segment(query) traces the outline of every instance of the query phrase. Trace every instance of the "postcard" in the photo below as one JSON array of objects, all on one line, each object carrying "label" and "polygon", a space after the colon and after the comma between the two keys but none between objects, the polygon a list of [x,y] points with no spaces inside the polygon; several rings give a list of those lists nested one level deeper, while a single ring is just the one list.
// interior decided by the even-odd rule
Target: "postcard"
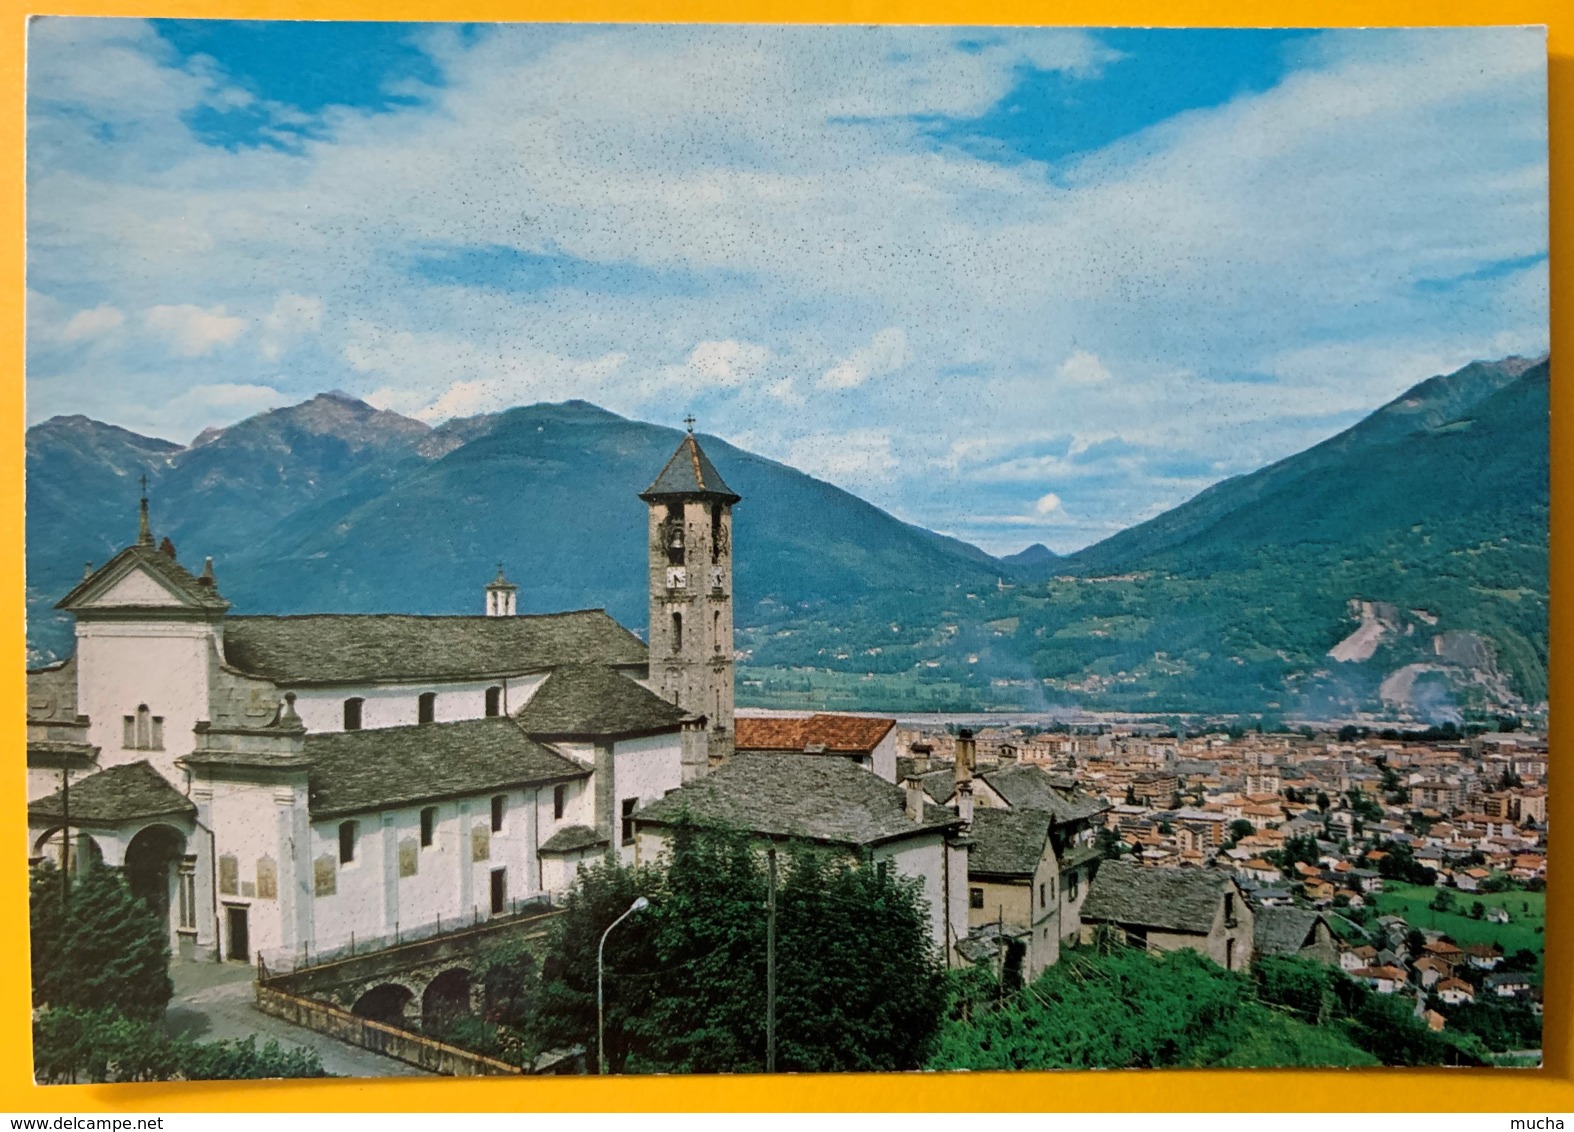
[{"label": "postcard", "polygon": [[29,25],[27,165],[27,777],[34,1075],[40,1083],[348,1076],[1540,1065],[1547,862],[1549,337],[1546,40],[1542,27],[1318,30],[267,22],[47,17]]}]

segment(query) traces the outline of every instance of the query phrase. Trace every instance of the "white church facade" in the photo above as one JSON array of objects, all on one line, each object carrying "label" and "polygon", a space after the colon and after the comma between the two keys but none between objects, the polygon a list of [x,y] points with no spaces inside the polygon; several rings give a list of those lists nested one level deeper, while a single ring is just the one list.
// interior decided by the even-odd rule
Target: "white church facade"
[{"label": "white church facade", "polygon": [[144,496],[137,540],[86,576],[57,606],[75,616],[76,648],[70,659],[28,673],[29,856],[79,866],[91,856],[124,869],[132,888],[167,916],[173,952],[190,957],[287,963],[296,957],[378,946],[517,910],[566,891],[581,863],[610,853],[634,860],[634,814],[724,760],[733,748],[731,506],[740,499],[725,486],[691,432],[643,497],[650,507],[651,647],[600,610],[519,616],[515,587],[500,574],[485,590],[484,616],[359,615],[233,616],[219,591],[211,560],[195,575],[180,565],[168,540],[156,546]]}]

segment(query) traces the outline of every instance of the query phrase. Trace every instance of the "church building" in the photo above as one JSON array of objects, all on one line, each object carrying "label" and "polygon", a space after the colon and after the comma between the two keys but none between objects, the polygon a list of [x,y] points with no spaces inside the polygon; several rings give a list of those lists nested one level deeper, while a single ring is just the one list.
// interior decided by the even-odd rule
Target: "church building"
[{"label": "church building", "polygon": [[166,916],[177,955],[287,965],[300,957],[382,946],[545,902],[570,887],[579,864],[611,854],[634,860],[636,812],[728,760],[734,745],[731,508],[739,502],[700,447],[691,423],[676,453],[641,497],[649,506],[650,645],[598,609],[522,616],[515,587],[498,569],[478,616],[355,615],[237,616],[222,596],[211,559],[195,574],[181,565],[169,540],[155,540],[144,494],[135,541],[85,576],[57,605],[75,618],[76,648],[69,659],[28,673],[27,732],[30,855],[78,868],[91,857],[124,869],[131,888]]}]

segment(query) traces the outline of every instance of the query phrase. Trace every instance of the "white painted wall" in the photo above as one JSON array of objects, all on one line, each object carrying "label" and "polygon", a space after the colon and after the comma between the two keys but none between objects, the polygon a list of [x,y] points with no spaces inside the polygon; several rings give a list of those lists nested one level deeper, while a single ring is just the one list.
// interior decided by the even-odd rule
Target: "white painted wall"
[{"label": "white painted wall", "polygon": [[[947,893],[945,887],[944,839],[940,834],[930,833],[880,845],[875,848],[873,855],[874,861],[888,860],[896,875],[920,879],[922,894],[929,906],[932,939],[943,956],[947,948],[946,929]],[[965,934],[966,916],[966,878],[965,871],[961,879],[962,909],[961,931]]]},{"label": "white painted wall", "polygon": [[[192,789],[202,823],[214,832],[212,863],[199,861],[201,874],[212,879],[198,888],[199,922],[213,919],[212,901],[222,875],[221,858],[235,857],[238,880],[235,892],[217,891],[219,932],[227,933],[226,906],[246,907],[251,953],[292,953],[301,946],[294,919],[284,914],[285,904],[293,904],[297,865],[293,858],[293,809],[306,806],[305,790],[288,786],[213,779],[199,783]],[[262,896],[257,887],[259,864],[266,857],[274,862],[276,884],[273,897]],[[224,939],[223,957],[228,958],[228,939]]]},{"label": "white painted wall", "polygon": [[659,800],[682,784],[681,753],[681,734],[673,733],[618,741],[613,746],[614,779],[616,790],[613,809],[614,828],[611,832],[613,843],[618,846],[620,859],[625,865],[634,863],[636,856],[635,844],[623,845],[621,841],[621,807],[624,799],[637,798],[639,807]]},{"label": "white painted wall", "polygon": [[[490,876],[493,869],[505,869],[508,900],[527,900],[542,893],[541,876],[535,853],[537,839],[551,834],[537,825],[542,805],[551,817],[551,788],[501,791],[505,801],[502,830],[490,831],[492,792],[437,803],[432,845],[420,847],[420,805],[312,822],[307,879],[311,880],[311,863],[326,854],[334,861],[336,893],[314,897],[315,949],[325,950],[346,946],[353,931],[359,944],[424,929],[441,919],[445,928],[490,917]],[[346,820],[358,821],[355,861],[339,864],[339,824]],[[399,845],[407,840],[415,845],[417,870],[414,876],[399,876]],[[485,831],[486,857],[476,860],[472,831],[478,827]]]},{"label": "white painted wall", "polygon": [[296,710],[308,730],[314,732],[337,732],[343,730],[345,700],[354,697],[363,698],[362,727],[366,729],[412,725],[418,723],[418,700],[423,693],[436,693],[435,720],[441,722],[484,718],[486,689],[495,686],[503,687],[502,710],[505,715],[517,712],[546,680],[544,673],[496,680],[364,685],[335,685],[331,687],[280,688],[297,692]]},{"label": "white painted wall", "polygon": [[[91,717],[87,740],[100,748],[99,765],[103,769],[145,759],[180,789],[184,789],[184,774],[176,769],[174,760],[194,749],[194,724],[209,717],[208,661],[218,630],[208,623],[184,621],[87,621],[77,622],[78,711]],[[162,717],[163,748],[159,751],[124,747],[123,718],[146,703],[150,715]]]},{"label": "white painted wall", "polygon": [[873,772],[879,777],[889,782],[896,783],[897,742],[896,737],[897,728],[893,727],[873,750],[871,754]]}]

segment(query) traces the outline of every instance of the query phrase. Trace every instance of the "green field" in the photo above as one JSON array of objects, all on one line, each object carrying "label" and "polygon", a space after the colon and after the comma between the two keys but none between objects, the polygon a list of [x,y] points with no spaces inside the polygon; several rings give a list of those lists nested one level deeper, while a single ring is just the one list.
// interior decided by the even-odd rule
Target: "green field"
[{"label": "green field", "polygon": [[[1454,891],[1455,912],[1439,912],[1427,906],[1440,890],[1394,881],[1384,881],[1384,891],[1377,897],[1380,914],[1401,914],[1413,927],[1444,932],[1458,944],[1497,943],[1507,955],[1523,948],[1544,957],[1545,894],[1540,892],[1512,891],[1494,894],[1476,894]],[[1512,917],[1509,924],[1497,924],[1472,918],[1467,912],[1478,899],[1487,908],[1506,907]]]}]

